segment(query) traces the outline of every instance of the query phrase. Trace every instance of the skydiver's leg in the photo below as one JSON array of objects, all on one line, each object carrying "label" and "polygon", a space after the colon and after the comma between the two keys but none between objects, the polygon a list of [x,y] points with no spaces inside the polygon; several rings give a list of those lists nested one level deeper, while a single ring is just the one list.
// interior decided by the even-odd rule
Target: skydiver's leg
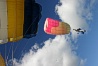
[{"label": "skydiver's leg", "polygon": [[86,32],[86,30],[83,31]]}]

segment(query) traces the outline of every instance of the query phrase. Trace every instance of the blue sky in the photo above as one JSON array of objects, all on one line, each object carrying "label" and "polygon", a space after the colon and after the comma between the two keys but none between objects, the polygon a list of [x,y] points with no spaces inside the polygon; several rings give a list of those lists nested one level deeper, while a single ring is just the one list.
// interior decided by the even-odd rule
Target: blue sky
[{"label": "blue sky", "polygon": [[88,29],[91,29],[87,32],[89,33],[85,35],[80,37],[78,40],[77,44],[79,44],[78,51],[77,51],[80,56],[84,58],[87,58],[88,59],[85,65],[86,66],[97,66],[98,64],[98,51],[96,50],[98,50],[97,46],[98,47],[97,43],[98,45],[98,39],[97,41],[98,37],[97,35],[98,33],[98,29],[97,31],[98,25],[97,27],[98,23],[97,21],[98,21],[97,17],[98,19],[98,15],[95,14],[98,14],[98,9],[96,7],[98,3],[98,2],[97,0],[92,9],[93,16],[93,20],[90,22],[89,26],[91,27]]},{"label": "blue sky", "polygon": [[[14,51],[16,47],[16,50],[14,54],[14,58],[18,59],[17,61],[15,59],[14,61],[16,66],[20,66],[24,65],[31,66],[31,65],[38,66],[49,66],[47,65],[54,66],[73,66],[83,66],[81,65],[88,66],[98,66],[98,54],[97,49],[98,45],[98,38],[97,36],[98,32],[97,27],[98,29],[98,14],[97,16],[98,12],[97,6],[98,2],[97,0],[93,0],[88,1],[88,0],[85,3],[85,0],[79,0],[81,2],[78,2],[78,0],[71,1],[72,0],[60,0],[62,4],[62,6],[57,6],[58,12],[56,13],[55,12],[55,8],[59,1],[59,0],[52,1],[48,0],[46,1],[36,0],[38,3],[42,5],[42,17],[39,23],[39,29],[38,34],[37,36],[27,40],[28,39],[23,39],[17,42],[13,43],[8,43],[5,45],[0,45],[0,51],[4,58],[5,56],[5,49],[6,51],[6,55],[8,58],[8,60],[11,59],[11,48],[10,50],[11,44],[14,45]],[[47,17],[51,17],[51,18],[59,20],[64,21],[70,24],[72,29],[80,27],[88,30],[88,32],[84,35],[78,35],[73,31],[71,30],[70,38],[68,35],[62,36],[55,36],[46,34],[43,29],[44,25],[44,22]],[[85,5],[88,8],[84,9],[84,8],[82,9]],[[37,49],[37,52],[34,52],[34,49]],[[85,16],[85,18],[80,17],[82,16]],[[80,6],[80,11],[79,9],[78,5]],[[76,14],[77,11],[80,14]],[[42,48],[42,43],[44,46]],[[17,62],[18,61],[22,62],[21,63]],[[38,45],[35,45],[36,42]],[[80,22],[84,21],[83,22],[83,23]],[[74,48],[71,47],[74,46]],[[21,60],[18,60],[20,59],[21,57]],[[53,63],[51,62],[52,60],[53,62]],[[6,45],[6,50],[5,48]],[[39,46],[41,47],[40,49]],[[32,47],[33,49],[30,48]],[[94,3],[92,2],[94,1]],[[23,49],[23,53],[22,51]],[[77,4],[78,3],[80,4]],[[65,6],[67,7],[64,7]],[[58,16],[57,14],[58,13]],[[49,39],[50,38],[52,39]],[[33,46],[34,45],[36,46]],[[54,60],[55,59],[57,60]],[[30,60],[32,61],[29,61]],[[56,61],[58,62],[55,62]]]}]

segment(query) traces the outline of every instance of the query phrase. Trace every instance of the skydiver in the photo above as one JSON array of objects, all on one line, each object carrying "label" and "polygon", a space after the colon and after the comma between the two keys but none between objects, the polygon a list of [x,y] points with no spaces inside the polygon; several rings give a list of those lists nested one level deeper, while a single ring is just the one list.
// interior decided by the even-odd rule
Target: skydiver
[{"label": "skydiver", "polygon": [[77,33],[78,31],[78,35],[80,31],[83,35],[85,31],[86,33],[86,30],[83,30],[80,28],[76,29],[72,29],[75,30]]}]

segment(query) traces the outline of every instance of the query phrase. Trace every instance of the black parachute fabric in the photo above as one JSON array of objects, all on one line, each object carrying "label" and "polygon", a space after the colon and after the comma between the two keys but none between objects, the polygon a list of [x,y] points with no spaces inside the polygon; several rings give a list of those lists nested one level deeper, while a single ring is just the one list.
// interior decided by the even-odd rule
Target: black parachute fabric
[{"label": "black parachute fabric", "polygon": [[24,25],[23,30],[24,28],[23,33],[24,36],[22,37],[26,38],[30,38],[36,36],[37,33],[39,20],[40,20],[42,15],[41,14],[42,9],[41,5],[35,2],[35,0],[25,0],[24,11]]}]

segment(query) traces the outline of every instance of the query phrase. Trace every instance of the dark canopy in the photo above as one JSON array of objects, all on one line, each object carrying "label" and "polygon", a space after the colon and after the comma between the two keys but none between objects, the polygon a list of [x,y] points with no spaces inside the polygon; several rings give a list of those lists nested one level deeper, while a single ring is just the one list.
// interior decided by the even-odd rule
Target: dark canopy
[{"label": "dark canopy", "polygon": [[42,9],[41,5],[35,2],[35,0],[25,0],[25,4],[24,8],[25,6],[24,11],[24,27],[23,28],[24,30],[23,35],[24,33],[24,38],[30,38],[36,36],[36,32],[37,34],[39,20],[41,19],[41,13]]}]

